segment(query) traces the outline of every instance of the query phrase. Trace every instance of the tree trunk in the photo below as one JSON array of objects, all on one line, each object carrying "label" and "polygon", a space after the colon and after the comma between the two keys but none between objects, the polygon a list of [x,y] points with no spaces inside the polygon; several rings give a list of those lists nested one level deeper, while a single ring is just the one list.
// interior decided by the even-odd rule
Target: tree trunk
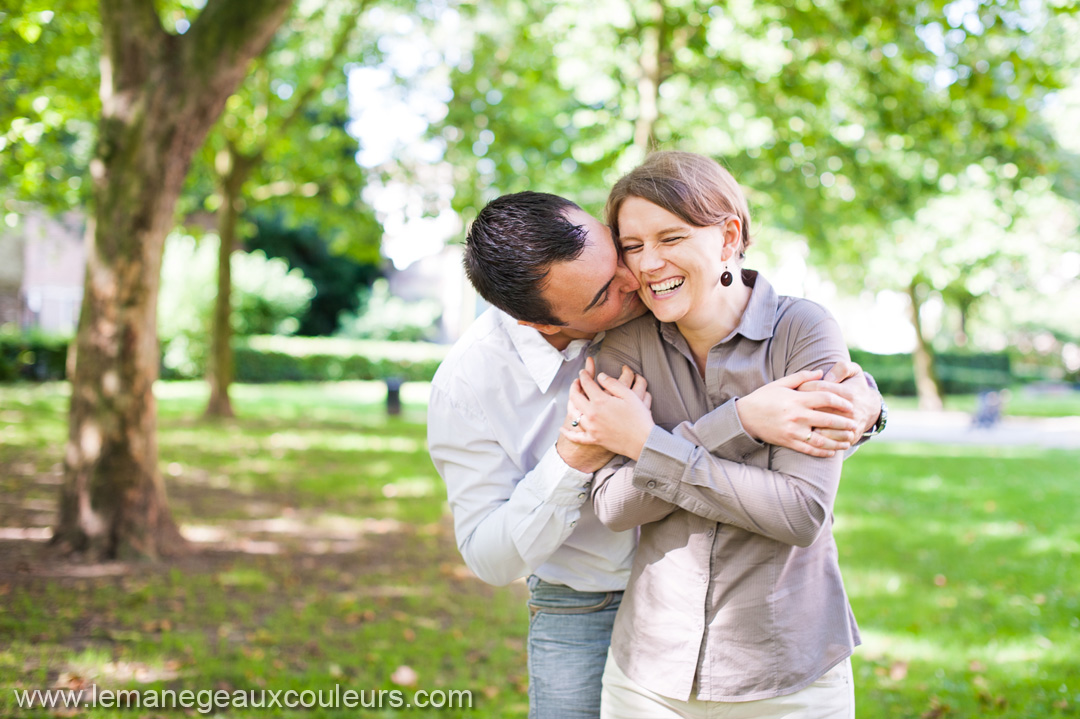
[{"label": "tree trunk", "polygon": [[915,330],[916,344],[913,357],[915,381],[920,409],[936,411],[943,409],[943,394],[940,381],[937,374],[935,358],[931,344],[924,336],[921,320],[921,302],[918,296],[918,284],[914,280],[908,288],[908,293],[910,301],[911,319]]},{"label": "tree trunk", "polygon": [[645,23],[639,25],[639,39],[642,51],[639,61],[638,96],[638,116],[635,122],[634,146],[642,157],[656,147],[655,128],[660,116],[659,105],[659,91],[664,78],[663,73],[663,58],[665,33],[665,8],[662,0],[656,0],[648,5],[649,17]]},{"label": "tree trunk", "polygon": [[102,112],[97,153],[91,165],[94,198],[93,221],[88,228],[86,280],[78,331],[59,522],[54,531],[54,545],[102,558],[167,555],[183,551],[185,543],[169,512],[163,480],[158,470],[154,385],[159,365],[156,312],[164,238],[173,226],[175,205],[193,155],[245,74],[250,60],[267,46],[292,0],[209,0],[186,36],[169,36],[161,27],[152,0],[102,0]]},{"label": "tree trunk", "polygon": [[177,192],[170,187],[169,174],[182,176],[186,169],[161,152],[162,136],[142,129],[161,125],[160,112],[149,108],[132,126],[107,116],[102,123],[102,147],[97,160],[94,219],[87,234],[87,266],[69,414],[69,432],[60,518],[53,540],[62,546],[108,558],[176,552],[184,543],[168,511],[164,486],[157,466],[156,407],[153,391],[159,363],[156,328],[156,305],[163,238],[170,228]]},{"label": "tree trunk", "polygon": [[243,202],[241,192],[247,174],[246,167],[235,152],[228,151],[230,166],[221,183],[222,203],[217,216],[217,227],[220,241],[217,286],[211,337],[211,349],[207,374],[207,379],[210,386],[210,396],[205,415],[211,417],[234,417],[229,394],[229,388],[233,379],[234,364],[232,347],[231,256],[236,246],[236,230]]}]

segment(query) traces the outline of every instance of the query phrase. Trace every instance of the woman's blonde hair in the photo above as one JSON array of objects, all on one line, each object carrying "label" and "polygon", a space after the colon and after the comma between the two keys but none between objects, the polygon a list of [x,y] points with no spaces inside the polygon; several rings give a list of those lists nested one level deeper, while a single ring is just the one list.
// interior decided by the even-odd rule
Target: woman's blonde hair
[{"label": "woman's blonde hair", "polygon": [[730,218],[737,217],[741,222],[742,242],[740,252],[741,257],[750,243],[750,216],[747,201],[741,188],[732,175],[713,159],[695,153],[672,151],[664,151],[650,154],[643,164],[620,179],[611,190],[605,209],[606,220],[616,237],[619,235],[618,214],[622,204],[628,197],[639,197],[667,210],[689,224],[698,227],[709,227],[721,224]]}]

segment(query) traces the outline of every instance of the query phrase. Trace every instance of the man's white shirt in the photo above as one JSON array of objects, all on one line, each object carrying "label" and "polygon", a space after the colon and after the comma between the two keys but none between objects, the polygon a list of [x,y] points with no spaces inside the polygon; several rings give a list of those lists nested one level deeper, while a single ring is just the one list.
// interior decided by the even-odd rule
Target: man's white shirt
[{"label": "man's white shirt", "polygon": [[537,330],[522,325],[493,307],[478,318],[447,356],[433,379],[428,415],[428,447],[434,463],[447,486],[458,546],[468,567],[482,580],[499,586],[529,574],[582,591],[616,591],[626,587],[638,532],[612,532],[598,521],[589,500],[592,476],[569,467],[554,448],[565,415],[570,387],[584,364],[590,340],[575,340],[563,351],[556,350]]}]

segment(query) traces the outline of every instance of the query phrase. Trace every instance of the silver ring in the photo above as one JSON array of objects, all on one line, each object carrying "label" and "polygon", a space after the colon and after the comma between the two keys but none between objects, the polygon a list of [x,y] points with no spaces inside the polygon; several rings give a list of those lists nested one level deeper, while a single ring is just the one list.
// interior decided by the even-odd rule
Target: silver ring
[{"label": "silver ring", "polygon": [[806,439],[803,441],[809,443],[813,435],[813,431],[811,428],[811,430],[808,434]]},{"label": "silver ring", "polygon": [[578,427],[581,419],[582,419],[583,415],[579,415],[578,417],[571,422],[571,426],[574,427]]}]

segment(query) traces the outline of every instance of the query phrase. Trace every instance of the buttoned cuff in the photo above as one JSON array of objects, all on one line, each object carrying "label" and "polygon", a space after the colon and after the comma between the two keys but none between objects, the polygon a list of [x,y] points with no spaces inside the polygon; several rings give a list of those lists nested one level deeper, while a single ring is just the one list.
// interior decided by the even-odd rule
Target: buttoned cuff
[{"label": "buttoned cuff", "polygon": [[633,474],[633,485],[638,489],[649,493],[663,500],[672,502],[677,488],[697,446],[688,440],[672,434],[654,425],[644,446]]},{"label": "buttoned cuff", "polygon": [[700,418],[694,425],[695,433],[702,442],[702,446],[712,454],[722,458],[740,462],[765,445],[749,435],[742,424],[736,406],[737,397],[730,399],[719,407]]},{"label": "buttoned cuff", "polygon": [[541,459],[531,474],[538,481],[529,483],[528,489],[539,501],[565,507],[578,507],[589,498],[593,477],[591,473],[582,472],[566,464],[553,444]]}]

